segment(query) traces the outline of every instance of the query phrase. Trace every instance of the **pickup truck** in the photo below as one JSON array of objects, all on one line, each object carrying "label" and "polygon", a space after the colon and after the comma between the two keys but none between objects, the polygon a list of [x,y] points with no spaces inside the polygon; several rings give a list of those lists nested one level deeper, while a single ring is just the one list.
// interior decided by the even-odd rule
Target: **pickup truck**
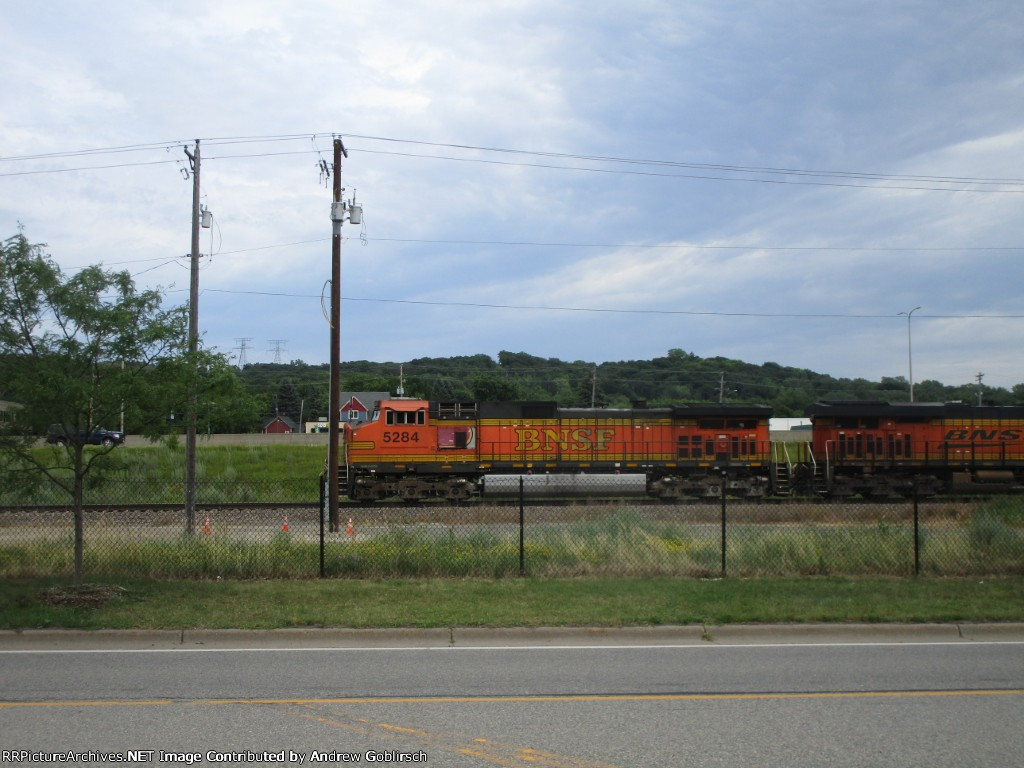
[{"label": "pickup truck", "polygon": [[90,432],[76,431],[72,428],[57,424],[53,424],[49,426],[46,439],[47,444],[65,445],[69,443],[79,443],[85,445],[102,445],[106,447],[112,447],[121,444],[125,441],[123,433],[109,430],[99,427],[93,428]]}]

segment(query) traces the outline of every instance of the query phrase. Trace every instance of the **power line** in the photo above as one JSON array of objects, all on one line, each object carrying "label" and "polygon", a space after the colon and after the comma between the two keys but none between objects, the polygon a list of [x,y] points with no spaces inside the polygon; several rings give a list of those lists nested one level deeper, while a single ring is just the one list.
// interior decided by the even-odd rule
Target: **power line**
[{"label": "power line", "polygon": [[[393,152],[353,148],[352,152],[359,152],[407,157],[419,157],[460,162],[470,162],[484,164],[608,174],[668,178],[680,178],[696,180],[738,182],[785,185],[815,186],[913,191],[936,191],[956,193],[987,193],[1024,194],[1024,189],[972,189],[906,185],[900,184],[865,184],[819,181],[798,181],[790,179],[770,178],[728,177],[699,174],[670,173],[557,165],[538,163],[510,162],[477,158],[464,158],[448,156]],[[960,183],[979,184],[994,184],[1006,182],[981,181],[960,182]],[[875,177],[882,181],[896,177]],[[935,183],[953,183],[955,182],[936,181]],[[1024,182],[1009,182],[1016,185]]]},{"label": "power line", "polygon": [[1017,184],[1024,184],[1024,179],[1000,178],[954,177],[931,175],[890,174],[844,171],[815,171],[803,169],[700,163],[654,159],[641,159],[610,156],[547,152],[457,144],[430,142],[353,134],[347,134],[350,138],[448,148],[568,159],[651,165],[665,165],[675,167],[726,170],[739,172],[818,176],[825,177],[843,177],[954,183]]},{"label": "power line", "polygon": [[[730,317],[773,318],[891,319],[899,316],[895,314],[796,313],[772,313],[684,310],[634,309],[530,305],[517,305],[471,302],[440,302],[419,300],[353,297],[346,296],[341,299],[346,302],[360,302],[452,307],[588,313]],[[240,295],[253,295],[286,298],[321,299],[320,294],[300,294],[280,292],[252,291],[206,288],[204,292]],[[931,314],[918,316],[924,319],[1024,319],[1024,315],[951,315]]]},{"label": "power line", "polygon": [[[788,177],[784,178],[759,178],[672,173],[559,165],[544,163],[514,162],[473,157],[456,157],[349,147],[350,151],[408,157],[584,172],[682,178],[717,181],[930,191],[1008,193],[1024,193],[1024,189],[986,189],[920,185],[1024,186],[1024,180],[1012,178],[986,178],[959,176],[888,174],[872,172],[840,171],[698,163],[660,159],[647,159],[585,154],[548,152],[452,143],[429,142],[389,137],[349,134],[352,138],[390,143],[488,153],[623,165],[702,170]],[[206,140],[211,145],[222,146],[289,141],[313,141],[315,148],[303,150],[212,156],[207,160],[241,159],[300,154],[320,154],[321,150],[315,146],[317,137],[325,134],[312,133],[275,136],[224,137]],[[159,149],[168,150],[188,142],[166,142],[6,157],[0,157],[0,162],[67,158]],[[178,161],[164,160],[88,167],[36,170],[4,173],[0,176],[15,176],[152,165]],[[862,184],[854,181],[911,182],[915,184]],[[846,182],[822,181],[829,178],[851,180]],[[792,175],[805,180],[793,180]]]},{"label": "power line", "polygon": [[[676,249],[738,251],[803,252],[861,252],[900,253],[909,252],[960,253],[965,251],[1012,252],[1024,250],[1024,246],[856,246],[777,246],[746,244],[729,245],[690,243],[619,243],[585,242],[523,241],[501,241],[479,240],[370,237],[365,238],[343,237],[345,241],[385,242],[407,244],[561,248],[575,249],[586,248],[671,250]],[[328,242],[330,237],[237,249],[219,252],[218,256],[225,256]],[[136,264],[151,261],[167,261],[166,257],[104,262],[108,265]]]}]

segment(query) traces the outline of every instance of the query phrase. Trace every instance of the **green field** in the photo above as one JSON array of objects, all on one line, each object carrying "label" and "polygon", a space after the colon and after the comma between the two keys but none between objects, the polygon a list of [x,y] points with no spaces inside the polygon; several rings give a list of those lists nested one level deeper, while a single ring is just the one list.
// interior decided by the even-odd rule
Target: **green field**
[{"label": "green field", "polygon": [[844,622],[1003,622],[1024,620],[1024,578],[966,579],[929,579],[808,577],[743,579],[555,579],[279,580],[123,581],[115,588],[94,586],[78,593],[53,580],[6,580],[0,594],[0,627],[8,629],[59,627],[86,629],[171,628],[389,627],[649,626],[698,624]]},{"label": "green field", "polygon": [[[325,468],[326,452],[322,445],[206,446],[200,440],[196,454],[196,475],[198,502],[203,503],[266,501],[312,502],[318,499],[318,479]],[[145,447],[121,447],[111,452],[89,476],[86,489],[86,504],[119,503],[183,503],[185,471],[185,454],[182,442],[173,440]],[[40,481],[27,488],[0,487],[0,505],[42,505],[67,502],[67,494],[50,482]],[[36,449],[37,456],[44,460],[64,450],[54,447]]]}]

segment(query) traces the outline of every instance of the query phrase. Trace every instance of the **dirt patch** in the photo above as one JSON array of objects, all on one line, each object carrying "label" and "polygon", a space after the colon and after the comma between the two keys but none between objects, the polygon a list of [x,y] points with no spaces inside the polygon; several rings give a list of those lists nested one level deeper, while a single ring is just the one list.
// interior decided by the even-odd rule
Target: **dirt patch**
[{"label": "dirt patch", "polygon": [[74,607],[100,607],[125,593],[125,589],[115,585],[91,584],[82,584],[84,585],[55,587],[48,588],[38,593],[38,598],[41,602],[52,605],[64,605]]}]

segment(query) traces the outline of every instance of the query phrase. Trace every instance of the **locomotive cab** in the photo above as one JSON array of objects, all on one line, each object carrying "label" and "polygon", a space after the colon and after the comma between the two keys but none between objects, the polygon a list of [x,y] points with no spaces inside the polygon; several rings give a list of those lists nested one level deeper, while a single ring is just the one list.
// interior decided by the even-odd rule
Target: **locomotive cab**
[{"label": "locomotive cab", "polygon": [[371,500],[395,497],[411,501],[431,497],[440,497],[456,500],[467,498],[474,490],[461,471],[466,461],[473,459],[469,427],[439,426],[431,416],[431,403],[425,400],[400,398],[377,402],[371,420],[352,430],[346,453],[349,498]]}]

